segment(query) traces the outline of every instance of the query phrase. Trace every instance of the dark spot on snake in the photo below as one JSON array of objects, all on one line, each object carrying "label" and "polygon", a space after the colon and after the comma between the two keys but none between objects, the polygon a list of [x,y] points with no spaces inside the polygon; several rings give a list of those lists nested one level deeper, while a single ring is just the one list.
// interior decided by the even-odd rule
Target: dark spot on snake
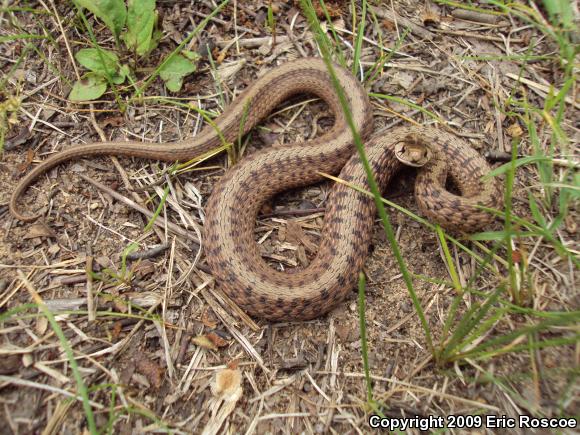
[{"label": "dark spot on snake", "polygon": [[468,157],[464,159],[463,164],[465,166],[469,166],[474,159],[474,157]]},{"label": "dark spot on snake", "polygon": [[347,262],[350,264],[354,264],[354,262],[356,258],[356,256],[354,252],[350,252],[347,257]]}]

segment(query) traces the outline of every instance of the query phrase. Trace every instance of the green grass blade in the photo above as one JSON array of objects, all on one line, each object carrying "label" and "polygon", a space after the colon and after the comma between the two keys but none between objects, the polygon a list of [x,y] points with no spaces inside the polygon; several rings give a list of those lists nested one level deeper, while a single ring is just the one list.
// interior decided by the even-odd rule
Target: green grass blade
[{"label": "green grass blade", "polygon": [[[367,5],[367,0],[362,0],[362,8],[360,21],[357,27],[357,31],[355,44],[354,51],[354,56],[352,68],[353,74],[356,77],[358,77],[358,72],[361,56],[362,50],[363,38],[365,34],[366,17]],[[353,16],[355,16],[356,9],[353,2]]]},{"label": "green grass blade", "polygon": [[368,357],[368,345],[366,331],[366,321],[365,310],[366,306],[365,297],[366,281],[364,273],[360,272],[359,274],[358,287],[358,302],[359,322],[360,330],[361,350],[367,390],[367,401],[371,403],[373,399],[372,392],[372,387]]}]

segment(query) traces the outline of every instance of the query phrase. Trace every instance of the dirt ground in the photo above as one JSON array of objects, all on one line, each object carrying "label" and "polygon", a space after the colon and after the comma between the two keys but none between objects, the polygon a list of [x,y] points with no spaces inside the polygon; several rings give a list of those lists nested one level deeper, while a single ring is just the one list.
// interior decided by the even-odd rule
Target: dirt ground
[{"label": "dirt ground", "polygon": [[[6,79],[3,100],[18,96],[21,105],[8,131],[0,166],[0,387],[0,433],[80,433],[88,429],[81,400],[69,400],[77,391],[70,360],[55,329],[35,308],[13,313],[8,311],[33,302],[35,291],[53,312],[75,356],[89,394],[96,424],[101,430],[127,434],[145,432],[214,433],[368,433],[372,410],[368,404],[356,292],[329,314],[308,322],[271,323],[245,316],[214,284],[196,239],[203,224],[203,208],[213,186],[229,165],[223,154],[173,178],[163,171],[172,165],[138,159],[94,158],[61,165],[34,183],[20,203],[24,212],[42,211],[44,218],[34,223],[21,223],[9,216],[7,202],[17,182],[33,166],[54,153],[80,143],[133,140],[164,143],[194,136],[205,122],[197,112],[173,103],[190,103],[216,115],[261,73],[290,59],[320,55],[298,3],[274,2],[277,42],[272,45],[265,1],[228,3],[187,46],[203,55],[196,72],[187,77],[179,93],[170,93],[157,78],[142,100],[129,99],[132,90],[120,87],[120,101],[127,106],[123,114],[111,91],[94,103],[75,104],[66,99],[75,75],[70,53],[91,43],[69,2],[38,2],[19,4],[42,12],[0,12],[0,37],[22,33],[51,35],[18,63],[27,39],[7,40],[0,47],[0,70]],[[360,65],[369,70],[381,55],[380,46],[397,49],[378,76],[366,83],[369,92],[399,97],[430,112],[411,107],[398,100],[373,98],[376,132],[412,122],[428,125],[443,124],[500,167],[514,137],[520,138],[519,155],[534,153],[527,131],[503,110],[511,94],[525,92],[531,105],[543,108],[549,83],[561,89],[562,72],[553,56],[523,64],[518,56],[555,54],[554,43],[515,15],[462,15],[452,6],[409,0],[372,6],[376,22],[369,13]],[[469,359],[442,365],[435,363],[413,303],[378,219],[367,263],[366,329],[373,396],[383,414],[392,418],[456,415],[477,415],[558,417],[578,415],[578,345],[568,344],[511,353],[508,346],[574,334],[569,325],[506,342],[506,351],[487,359]],[[277,270],[304,266],[315,256],[331,181],[288,193],[264,205],[255,230],[263,254]],[[440,339],[455,292],[437,233],[391,207],[389,215],[435,343]],[[536,292],[531,307],[546,311],[579,310],[573,263],[559,256],[545,239],[520,239],[517,248],[533,255],[526,273]],[[299,98],[288,103],[247,136],[245,155],[264,147],[315,137],[333,124],[321,102]],[[211,1],[157,1],[164,36],[152,56],[139,61],[137,77],[141,81],[215,6]],[[476,277],[470,287],[482,293],[494,292],[507,275],[502,247],[481,272],[473,256],[449,244],[461,285]],[[516,173],[513,194],[513,213],[532,220],[527,195],[541,191],[535,166],[522,166]],[[349,2],[328,3],[349,66],[353,58],[352,16]],[[169,223],[144,232],[148,217],[89,182],[89,178],[154,212],[166,185],[171,187],[159,220]],[[383,196],[414,213],[420,213],[412,196],[414,171],[403,171]],[[572,210],[556,236],[573,252],[578,252],[577,210]],[[481,339],[486,340],[529,324],[527,315],[509,315],[499,320]],[[561,127],[570,136],[570,151],[578,144],[578,98],[567,107],[573,114]],[[113,47],[113,40],[102,23],[87,15],[101,46]],[[134,241],[145,257],[122,264],[123,251]],[[493,242],[475,242],[456,235],[478,255],[485,256]],[[459,319],[477,300],[468,293],[459,307]],[[544,147],[551,132],[545,122],[538,132]],[[231,388],[222,396],[216,393],[220,382]],[[87,278],[87,266],[104,279]],[[516,83],[520,75],[529,81],[527,86]],[[488,229],[502,231],[499,221]],[[206,53],[212,48],[213,66]]]}]

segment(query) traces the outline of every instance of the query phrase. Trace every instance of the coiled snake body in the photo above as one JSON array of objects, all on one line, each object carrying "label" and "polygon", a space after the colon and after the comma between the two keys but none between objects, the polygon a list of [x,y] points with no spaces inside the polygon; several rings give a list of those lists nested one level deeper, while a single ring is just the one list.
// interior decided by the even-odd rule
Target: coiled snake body
[{"label": "coiled snake body", "polygon": [[[306,268],[287,273],[274,270],[262,258],[254,238],[255,221],[262,204],[269,198],[282,191],[311,184],[324,179],[320,173],[337,174],[340,170],[340,178],[369,190],[365,173],[354,147],[352,137],[324,62],[314,58],[305,58],[274,68],[248,87],[214,122],[227,140],[232,142],[241,132],[245,134],[268,115],[279,104],[294,94],[314,94],[326,102],[335,118],[333,129],[311,141],[266,149],[244,158],[227,172],[216,185],[207,204],[204,237],[206,258],[215,277],[227,294],[249,314],[273,320],[297,320],[310,319],[323,314],[345,298],[353,286],[367,254],[376,207],[371,198],[340,183],[335,183],[329,199],[318,254]],[[446,132],[428,127],[401,127],[372,136],[372,110],[365,91],[356,79],[345,69],[335,66],[336,74],[346,94],[354,122],[365,143],[367,156],[379,185],[384,187],[401,165],[395,154],[422,147],[431,157],[417,175],[415,194],[423,213],[446,228],[473,231],[489,223],[490,215],[478,209],[477,205],[496,208],[502,203],[499,190],[493,179],[482,181],[481,177],[489,171],[487,163],[463,141]],[[39,216],[23,216],[17,209],[17,201],[34,179],[56,165],[72,159],[97,155],[131,156],[169,161],[185,161],[221,146],[221,141],[213,127],[207,127],[193,139],[167,144],[145,144],[138,142],[110,142],[77,146],[53,155],[26,175],[16,187],[9,204],[12,215],[22,221],[32,221]],[[460,197],[445,190],[445,180],[449,174],[461,192]]]}]

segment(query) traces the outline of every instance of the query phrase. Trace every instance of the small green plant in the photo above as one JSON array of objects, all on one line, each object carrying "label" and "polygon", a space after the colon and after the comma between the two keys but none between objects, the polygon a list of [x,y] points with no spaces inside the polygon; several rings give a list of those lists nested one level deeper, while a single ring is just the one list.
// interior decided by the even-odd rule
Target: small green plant
[{"label": "small green plant", "polygon": [[271,34],[275,42],[276,32],[276,20],[274,14],[274,7],[271,0],[269,1],[267,12],[267,23]]},{"label": "small green plant", "polygon": [[93,278],[101,281],[110,280],[116,281],[119,285],[121,284],[130,285],[131,281],[133,277],[133,273],[127,266],[127,256],[138,249],[137,243],[130,243],[124,250],[121,256],[121,266],[120,271],[113,270],[109,268],[104,268],[101,274],[93,273]]},{"label": "small green plant", "polygon": [[0,152],[2,151],[5,139],[6,132],[10,129],[10,127],[18,124],[17,113],[20,107],[21,102],[19,98],[14,96],[11,96],[0,102]]},{"label": "small green plant", "polygon": [[[81,9],[86,8],[105,24],[112,33],[119,49],[121,39],[123,41],[127,52],[133,55],[133,64],[136,65],[138,59],[148,56],[157,46],[161,38],[162,34],[158,27],[158,14],[155,8],[155,0],[128,0],[126,5],[123,0],[73,0],[77,6],[85,25],[90,28]],[[81,49],[75,54],[75,58],[82,66],[88,70],[74,85],[68,98],[75,101],[95,100],[103,95],[109,86],[120,85],[127,80],[133,83],[134,69],[123,63],[115,52],[98,46],[92,37],[94,47]],[[184,77],[196,71],[199,54],[182,49],[177,55],[172,56],[163,63],[159,69],[158,73],[169,91],[176,92],[181,89]],[[89,34],[93,36],[90,29]]]}]

